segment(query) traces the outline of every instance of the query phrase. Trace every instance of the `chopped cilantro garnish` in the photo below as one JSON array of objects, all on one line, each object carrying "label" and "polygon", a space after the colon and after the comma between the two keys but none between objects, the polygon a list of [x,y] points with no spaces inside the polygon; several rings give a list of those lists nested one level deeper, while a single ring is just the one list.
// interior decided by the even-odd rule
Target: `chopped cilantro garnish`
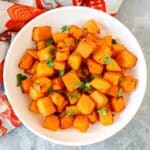
[{"label": "chopped cilantro garnish", "polygon": [[66,117],[70,117],[74,115],[75,114],[74,110],[70,110],[66,112]]},{"label": "chopped cilantro garnish", "polygon": [[100,109],[96,111],[102,115],[106,115],[107,111],[106,113],[106,108],[102,107],[104,108],[100,108]]},{"label": "chopped cilantro garnish", "polygon": [[20,86],[21,82],[26,79],[28,78],[26,76],[19,73],[19,74],[16,75],[17,82],[17,86]]},{"label": "chopped cilantro garnish", "polygon": [[105,56],[104,59],[104,63],[107,64],[111,64],[112,62],[112,58],[109,56]]},{"label": "chopped cilantro garnish", "polygon": [[112,44],[117,44],[117,41],[114,39],[112,39]]},{"label": "chopped cilantro garnish", "polygon": [[123,94],[123,90],[124,89],[120,88],[118,90],[118,96],[121,96]]},{"label": "chopped cilantro garnish", "polygon": [[55,50],[56,50],[54,47],[50,49],[49,53],[53,55],[55,54]]},{"label": "chopped cilantro garnish", "polygon": [[89,82],[85,82],[84,84],[85,90],[89,91],[89,89],[90,91],[92,87],[91,86]]},{"label": "chopped cilantro garnish", "polygon": [[84,86],[84,82],[75,82],[75,86],[79,88],[83,88]]},{"label": "chopped cilantro garnish", "polygon": [[65,25],[63,25],[61,29],[62,29],[62,32],[64,32],[68,30],[69,28],[69,26]]},{"label": "chopped cilantro garnish", "polygon": [[64,70],[59,70],[58,75],[59,73],[59,77],[62,77],[64,74]]},{"label": "chopped cilantro garnish", "polygon": [[47,64],[49,68],[53,68],[54,67],[54,63],[52,59],[50,58],[49,57],[46,61],[46,65]]},{"label": "chopped cilantro garnish", "polygon": [[73,92],[69,94],[69,97],[72,99],[76,99],[80,97],[80,94],[78,93],[73,93]]},{"label": "chopped cilantro garnish", "polygon": [[50,88],[49,87],[48,92],[51,96],[52,95],[54,91],[52,90],[54,89]]},{"label": "chopped cilantro garnish", "polygon": [[48,46],[54,44],[54,41],[52,39],[48,39],[45,41],[45,45]]}]

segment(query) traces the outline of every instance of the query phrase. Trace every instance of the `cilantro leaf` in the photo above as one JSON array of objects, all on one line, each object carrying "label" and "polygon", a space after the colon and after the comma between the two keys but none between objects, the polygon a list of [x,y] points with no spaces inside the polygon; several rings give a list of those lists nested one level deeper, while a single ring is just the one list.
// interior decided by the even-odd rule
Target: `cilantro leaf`
[{"label": "cilantro leaf", "polygon": [[51,96],[54,92],[52,88],[49,88],[48,91],[48,92]]},{"label": "cilantro leaf", "polygon": [[65,25],[63,25],[61,29],[62,29],[62,32],[64,32],[68,30],[69,28],[69,26]]},{"label": "cilantro leaf", "polygon": [[120,88],[118,90],[118,96],[121,96],[123,94],[123,90],[124,89]]},{"label": "cilantro leaf", "polygon": [[46,65],[47,64],[49,68],[53,68],[54,67],[54,63],[52,59],[50,58],[49,57],[46,61]]},{"label": "cilantro leaf", "polygon": [[112,39],[112,44],[117,44],[117,41],[114,39]]},{"label": "cilantro leaf", "polygon": [[89,90],[93,89],[92,88],[89,82],[85,82],[84,85],[85,90],[89,91]]},{"label": "cilantro leaf", "polygon": [[59,70],[58,75],[59,73],[59,77],[62,77],[64,74],[64,70]]},{"label": "cilantro leaf", "polygon": [[75,111],[74,110],[70,110],[66,112],[66,117],[70,117],[74,115],[75,115]]},{"label": "cilantro leaf", "polygon": [[100,109],[96,111],[102,115],[106,115],[107,114],[106,109],[107,108],[102,107],[104,108],[100,108]]},{"label": "cilantro leaf", "polygon": [[19,74],[16,75],[17,82],[17,86],[20,86],[22,81],[28,78],[26,76],[19,73]]},{"label": "cilantro leaf", "polygon": [[107,64],[112,64],[112,58],[109,56],[105,56],[104,59],[104,63]]},{"label": "cilantro leaf", "polygon": [[84,86],[84,82],[76,82],[74,83],[76,87],[81,88],[85,87]]},{"label": "cilantro leaf", "polygon": [[55,50],[56,50],[54,47],[50,49],[49,53],[53,55],[55,54]]},{"label": "cilantro leaf", "polygon": [[55,44],[53,43],[55,42],[51,39],[47,39],[45,42],[46,47],[47,46]]},{"label": "cilantro leaf", "polygon": [[73,92],[69,94],[69,97],[72,99],[76,99],[80,97],[80,94],[78,93],[73,93]]}]

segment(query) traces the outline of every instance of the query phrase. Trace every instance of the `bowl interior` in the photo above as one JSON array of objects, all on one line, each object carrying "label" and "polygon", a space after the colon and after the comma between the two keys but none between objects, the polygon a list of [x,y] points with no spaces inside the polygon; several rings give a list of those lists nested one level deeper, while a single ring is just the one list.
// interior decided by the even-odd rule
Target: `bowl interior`
[{"label": "bowl interior", "polygon": [[[20,120],[32,131],[38,135],[50,141],[55,142],[60,144],[71,145],[83,145],[92,143],[103,140],[111,136],[116,133],[128,123],[134,115],[138,109],[142,101],[144,95],[146,84],[146,67],[144,58],[141,50],[135,38],[134,37],[125,26],[115,19],[104,13],[93,9],[82,7],[65,7],[46,12],[33,20],[29,23],[19,32],[14,40],[11,45],[7,54],[4,71],[4,82],[5,86],[6,94]],[[16,85],[16,73],[23,73],[18,67],[19,60],[26,50],[28,48],[36,47],[31,40],[33,27],[40,26],[49,25],[53,27],[53,31],[61,31],[61,27],[64,25],[69,25],[73,24],[77,25],[81,25],[87,20],[93,18],[101,27],[101,35],[110,34],[117,39],[122,43],[138,57],[138,61],[136,66],[131,70],[128,71],[127,74],[133,75],[139,80],[138,85],[136,89],[129,97],[127,96],[128,101],[124,110],[119,116],[116,120],[113,125],[109,126],[103,126],[98,123],[89,127],[88,133],[81,133],[73,129],[64,130],[60,130],[57,132],[53,132],[43,128],[41,124],[43,119],[38,115],[30,112],[28,109],[30,103],[30,99],[24,94],[22,94],[21,90]]]}]

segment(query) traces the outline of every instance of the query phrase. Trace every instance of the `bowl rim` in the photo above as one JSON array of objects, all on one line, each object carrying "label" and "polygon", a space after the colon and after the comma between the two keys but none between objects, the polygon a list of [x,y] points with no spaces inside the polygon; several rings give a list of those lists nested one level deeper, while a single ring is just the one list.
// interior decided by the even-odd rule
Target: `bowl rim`
[{"label": "bowl rim", "polygon": [[[66,7],[62,7],[50,10],[38,16],[33,19],[22,28],[17,34],[14,40],[12,41],[10,46],[6,55],[5,62],[8,62],[7,58],[9,53],[13,46],[16,41],[17,38],[25,28],[28,28],[32,22],[37,20],[41,17],[52,12],[55,12],[60,11],[66,9],[64,10],[77,9],[86,9],[91,10],[96,12],[94,13],[101,13],[105,16],[109,17],[116,22],[126,29],[133,37],[135,40],[138,46],[141,51],[143,59],[143,69],[145,72],[145,77],[142,96],[141,100],[139,104],[136,108],[136,109],[132,115],[128,120],[128,121],[123,124],[116,132],[112,132],[109,136],[105,136],[102,140],[100,140],[97,138],[94,139],[89,142],[90,141],[86,142],[87,141],[75,143],[68,141],[70,142],[64,142],[60,140],[56,140],[52,138],[48,137],[45,135],[35,130],[31,127],[26,122],[14,108],[14,111],[15,113],[19,119],[23,124],[24,125],[31,131],[36,135],[50,142],[52,142],[58,144],[69,146],[77,146],[93,144],[99,142],[101,142],[111,137],[116,134],[122,129],[127,126],[127,125],[132,119],[135,115],[139,109],[144,99],[145,91],[146,93],[147,81],[147,68],[146,63],[143,52],[138,42],[135,37],[125,25],[115,18],[102,11],[87,7],[79,6],[68,6]],[[9,97],[9,92],[6,87],[6,81],[5,77],[6,73],[6,68],[5,70],[6,63],[4,63],[4,69],[3,74],[4,82],[5,94],[7,95],[8,99],[11,99],[10,95]],[[13,107],[12,101],[9,101],[12,107]]]}]

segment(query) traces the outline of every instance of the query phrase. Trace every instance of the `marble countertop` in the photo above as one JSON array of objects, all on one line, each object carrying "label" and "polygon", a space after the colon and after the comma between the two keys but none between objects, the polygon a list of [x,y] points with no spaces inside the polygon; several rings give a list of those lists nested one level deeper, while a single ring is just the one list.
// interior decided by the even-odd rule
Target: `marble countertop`
[{"label": "marble countertop", "polygon": [[[14,130],[4,137],[0,137],[0,150],[59,150],[63,149],[68,150],[105,150],[150,150],[150,90],[149,92],[150,84],[150,80],[148,79],[147,89],[144,100],[140,109],[130,123],[122,130],[119,133],[105,141],[94,144],[93,145],[77,147],[70,147],[53,144],[38,137],[29,131],[26,127],[22,126]],[[117,17],[117,18],[127,26],[136,37],[140,44],[144,53],[146,59],[148,71],[148,75],[150,72],[150,62],[149,64],[150,58],[150,0],[124,0],[124,2]],[[142,74],[142,69],[141,72]]]}]

